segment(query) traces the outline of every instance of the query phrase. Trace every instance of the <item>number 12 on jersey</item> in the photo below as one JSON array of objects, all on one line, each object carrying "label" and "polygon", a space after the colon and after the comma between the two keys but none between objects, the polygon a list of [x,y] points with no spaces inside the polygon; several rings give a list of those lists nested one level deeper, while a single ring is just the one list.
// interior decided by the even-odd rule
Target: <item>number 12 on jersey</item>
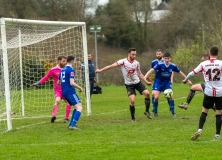
[{"label": "number 12 on jersey", "polygon": [[[213,69],[208,69],[206,73],[206,76],[208,76],[209,81],[219,81],[220,79],[220,70],[217,68]],[[213,78],[212,80],[212,76],[214,74]]]},{"label": "number 12 on jersey", "polygon": [[61,82],[65,82],[65,71],[61,72],[60,76]]}]

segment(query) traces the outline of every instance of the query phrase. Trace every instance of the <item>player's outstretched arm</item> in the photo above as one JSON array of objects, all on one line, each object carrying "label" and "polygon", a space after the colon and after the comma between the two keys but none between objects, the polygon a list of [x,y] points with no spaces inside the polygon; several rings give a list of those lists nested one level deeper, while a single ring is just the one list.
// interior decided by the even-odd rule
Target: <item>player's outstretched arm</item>
[{"label": "player's outstretched arm", "polygon": [[154,71],[154,69],[152,68],[146,73],[145,78],[145,79],[149,78]]},{"label": "player's outstretched arm", "polygon": [[171,83],[173,83],[174,76],[174,72],[172,72],[171,77]]},{"label": "player's outstretched arm", "polygon": [[146,84],[150,86],[151,84],[152,86],[152,83],[148,81],[147,80],[143,74],[142,73],[140,69],[138,69],[137,72],[137,74],[141,80],[145,82]]},{"label": "player's outstretched arm", "polygon": [[74,81],[74,78],[70,78],[70,85],[80,90],[78,91],[81,92],[83,91],[81,87],[77,85]]},{"label": "player's outstretched arm", "polygon": [[37,82],[33,83],[31,86],[36,86],[41,84],[48,80],[52,75],[53,75],[51,69],[46,75]]},{"label": "player's outstretched arm", "polygon": [[118,64],[116,62],[111,65],[109,65],[101,69],[98,69],[94,72],[99,73],[104,71],[118,66]]},{"label": "player's outstretched arm", "polygon": [[189,74],[191,73],[191,71],[188,75],[190,76],[189,77],[184,74],[184,73],[180,71],[179,74],[185,79],[181,82],[186,83],[187,81],[189,85],[192,86],[192,82],[189,80],[188,80],[191,76]]}]

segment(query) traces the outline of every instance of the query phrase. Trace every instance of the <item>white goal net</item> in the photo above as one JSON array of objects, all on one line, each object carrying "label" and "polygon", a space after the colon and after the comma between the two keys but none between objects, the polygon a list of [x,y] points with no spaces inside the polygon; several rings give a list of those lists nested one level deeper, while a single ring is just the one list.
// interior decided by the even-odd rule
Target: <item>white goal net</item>
[{"label": "white goal net", "polygon": [[[25,20],[17,19],[1,18],[0,53],[0,131],[12,130],[13,119],[41,117],[51,117],[52,107],[54,103],[53,78],[35,88],[30,87],[30,85],[44,77],[49,70],[49,69],[57,65],[57,57],[62,55],[66,56],[73,55],[76,61],[74,66],[76,82],[85,90],[81,93],[77,93],[81,100],[85,114],[89,115],[91,114],[89,92],[89,84],[87,76],[82,76],[81,62],[88,64],[87,54],[86,33],[85,22],[63,22],[47,21]],[[64,117],[65,113],[65,103],[61,101],[59,108],[58,116]],[[82,77],[86,77],[85,88],[83,82]],[[88,74],[88,69],[86,66],[84,74]]]}]

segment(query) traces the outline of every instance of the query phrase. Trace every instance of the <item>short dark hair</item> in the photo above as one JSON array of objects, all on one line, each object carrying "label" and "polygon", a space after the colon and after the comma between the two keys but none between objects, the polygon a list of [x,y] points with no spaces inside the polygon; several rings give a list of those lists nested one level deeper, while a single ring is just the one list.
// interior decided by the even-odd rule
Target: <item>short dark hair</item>
[{"label": "short dark hair", "polygon": [[73,56],[68,56],[67,59],[67,63],[69,63],[75,59],[75,57]]},{"label": "short dark hair", "polygon": [[203,57],[205,59],[209,59],[210,57],[208,53],[206,53],[202,55],[201,58]]},{"label": "short dark hair", "polygon": [[64,59],[62,58],[66,59],[66,56],[58,56],[57,60],[59,60],[57,61]]},{"label": "short dark hair", "polygon": [[171,57],[171,54],[167,52],[165,53],[164,53],[163,57]]},{"label": "short dark hair", "polygon": [[162,52],[162,50],[161,49],[157,49],[156,53],[157,52]]},{"label": "short dark hair", "polygon": [[213,56],[217,56],[219,51],[218,47],[214,46],[213,45],[210,49],[210,54]]},{"label": "short dark hair", "polygon": [[129,48],[128,51],[129,54],[131,51],[136,51],[136,48]]}]

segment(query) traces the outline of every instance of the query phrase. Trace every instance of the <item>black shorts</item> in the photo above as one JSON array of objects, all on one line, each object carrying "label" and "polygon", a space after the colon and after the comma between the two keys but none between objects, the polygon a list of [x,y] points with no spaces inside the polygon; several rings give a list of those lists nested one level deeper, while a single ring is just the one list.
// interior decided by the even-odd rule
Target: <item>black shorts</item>
[{"label": "black shorts", "polygon": [[143,91],[147,89],[146,88],[141,82],[142,81],[138,82],[140,83],[134,84],[129,85],[125,84],[127,91],[128,96],[132,95],[136,95],[136,91],[134,90],[137,90],[141,95]]},{"label": "black shorts", "polygon": [[205,94],[204,93],[203,107],[207,109],[213,108],[214,104],[215,104],[216,111],[217,110],[221,110],[222,108],[222,97],[214,97],[208,96]]},{"label": "black shorts", "polygon": [[205,84],[200,84],[203,92],[204,92],[205,88]]}]

